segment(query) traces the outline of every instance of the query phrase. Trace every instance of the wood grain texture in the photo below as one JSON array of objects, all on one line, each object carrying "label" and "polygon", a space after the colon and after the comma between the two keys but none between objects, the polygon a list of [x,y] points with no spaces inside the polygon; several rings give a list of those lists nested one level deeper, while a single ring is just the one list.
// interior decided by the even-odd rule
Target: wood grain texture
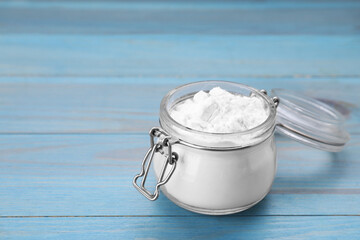
[{"label": "wood grain texture", "polygon": [[[148,136],[122,135],[26,135],[8,136],[4,135],[0,140],[0,216],[98,216],[105,215],[110,216],[119,215],[123,216],[132,215],[160,216],[173,215],[179,216],[188,215],[196,215],[178,207],[161,195],[160,199],[154,202],[150,202],[135,190],[131,183],[133,176],[139,172],[141,161],[149,144]],[[271,192],[260,204],[240,214],[245,216],[260,215],[360,215],[360,174],[359,150],[360,137],[355,135],[344,152],[333,154],[313,149],[284,138],[278,137],[278,172]],[[154,185],[154,178],[150,179],[149,186]]]},{"label": "wood grain texture", "polygon": [[332,3],[326,2],[314,4],[310,2],[301,3],[293,2],[282,2],[278,1],[271,4],[259,1],[255,3],[241,2],[216,3],[203,1],[199,3],[159,2],[144,3],[134,2],[116,3],[99,1],[90,4],[86,2],[5,2],[0,4],[0,22],[3,22],[0,33],[26,33],[57,34],[197,34],[213,34],[217,35],[232,34],[240,35],[297,34],[339,34],[343,35],[350,34],[359,34],[360,30],[358,22],[360,22],[360,4],[355,2],[339,3]]},{"label": "wood grain texture", "polygon": [[358,52],[360,52],[360,39],[358,35],[344,36],[280,36],[276,35],[268,36],[214,36],[180,35],[139,35],[111,36],[97,35],[93,36],[63,35],[52,36],[35,34],[17,35],[6,34],[0,37],[0,76],[7,77],[115,77],[130,78],[134,77],[149,78],[173,78],[177,77],[206,79],[213,78],[262,77],[315,77],[319,76],[328,77],[360,77],[360,58]]},{"label": "wood grain texture", "polygon": [[[198,79],[170,79],[166,78],[160,79],[132,79],[114,78],[110,79],[96,78],[89,79],[67,78],[54,78],[50,79],[36,78],[31,79],[27,78],[13,79],[2,78],[0,85],[0,133],[129,133],[147,133],[150,128],[158,125],[158,115],[160,103],[163,96],[174,87]],[[262,89],[283,88],[300,91],[318,98],[329,99],[348,117],[348,129],[353,134],[358,134],[360,114],[359,107],[360,100],[358,79],[291,79],[246,79],[228,79]]]},{"label": "wood grain texture", "polygon": [[279,216],[273,217],[237,217],[158,217],[154,218],[144,217],[129,218],[125,217],[119,218],[27,218],[23,219],[15,218],[0,218],[0,236],[6,239],[104,239],[212,239],[351,239],[356,239],[360,232],[360,217],[283,217]]},{"label": "wood grain texture", "polygon": [[[59,0],[45,1],[41,0],[11,1],[0,1],[0,239],[285,239],[358,239],[360,232],[360,110],[360,67],[360,2],[348,0],[294,1],[271,0],[267,1],[203,1],[179,0],[171,1]],[[276,135],[278,150],[278,172],[272,189],[266,198],[253,208],[239,214],[225,217],[210,217],[192,213],[178,207],[161,195],[155,203],[147,200],[131,186],[132,177],[140,170],[140,163],[149,143],[146,133],[150,127],[158,125],[159,103],[166,92],[178,85],[206,79],[220,79],[241,82],[260,89],[285,88],[302,91],[336,106],[348,119],[347,126],[352,138],[343,152],[334,154],[316,150]],[[148,184],[155,183],[152,177]]]}]

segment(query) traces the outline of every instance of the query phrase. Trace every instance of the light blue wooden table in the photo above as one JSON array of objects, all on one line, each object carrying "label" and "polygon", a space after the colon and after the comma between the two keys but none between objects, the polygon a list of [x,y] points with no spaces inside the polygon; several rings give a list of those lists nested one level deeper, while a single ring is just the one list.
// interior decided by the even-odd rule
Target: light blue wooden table
[{"label": "light blue wooden table", "polygon": [[[60,0],[48,1],[33,0],[29,1],[0,1],[0,239],[254,239],[360,239],[360,1],[355,1],[224,1],[171,1],[81,1]],[[272,190],[264,200],[250,210],[230,216],[216,217],[195,214],[179,208],[162,195],[157,202],[149,202],[132,187],[132,178],[140,169],[140,163],[149,144],[147,133],[150,128],[158,125],[158,111],[161,98],[171,89],[181,84],[206,79],[219,79],[239,82],[268,90],[279,87],[300,91],[331,102],[348,118],[347,127],[352,139],[342,153],[328,153],[310,148],[277,135],[278,159],[278,171]]]}]

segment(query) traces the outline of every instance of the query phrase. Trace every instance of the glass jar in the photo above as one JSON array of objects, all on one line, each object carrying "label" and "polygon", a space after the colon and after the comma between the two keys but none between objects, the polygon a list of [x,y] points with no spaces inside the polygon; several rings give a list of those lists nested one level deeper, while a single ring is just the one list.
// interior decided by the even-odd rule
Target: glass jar
[{"label": "glass jar", "polygon": [[[237,83],[221,81],[204,81],[184,85],[171,90],[162,100],[160,110],[160,126],[150,130],[150,147],[143,161],[141,173],[135,176],[133,184],[142,194],[150,200],[156,200],[159,195],[160,188],[166,197],[181,207],[194,212],[213,215],[222,215],[235,213],[248,209],[263,199],[270,190],[276,171],[276,147],[274,139],[275,128],[278,123],[276,118],[279,101],[277,97],[269,97],[264,89],[260,91],[251,87]],[[241,94],[247,96],[255,96],[262,99],[265,105],[269,110],[269,116],[263,123],[252,129],[244,131],[231,133],[211,133],[199,131],[183,126],[174,120],[170,114],[171,109],[181,102],[193,97],[199,90],[208,91],[215,87],[220,87],[234,94]],[[154,193],[150,193],[145,186],[146,179],[152,162],[156,176],[158,180]],[[141,185],[137,185],[137,180],[142,177]],[[294,130],[291,134],[297,134],[293,127],[287,131]],[[285,125],[281,124],[282,129],[286,129]]]}]

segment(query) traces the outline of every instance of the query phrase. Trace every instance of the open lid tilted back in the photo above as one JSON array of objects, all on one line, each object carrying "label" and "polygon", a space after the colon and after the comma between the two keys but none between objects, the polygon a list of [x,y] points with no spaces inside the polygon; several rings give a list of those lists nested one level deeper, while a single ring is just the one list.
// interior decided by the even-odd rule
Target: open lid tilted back
[{"label": "open lid tilted back", "polygon": [[323,150],[333,152],[341,151],[350,138],[348,132],[345,130],[344,125],[345,120],[341,113],[332,107],[320,101],[305,95],[300,94],[289,90],[281,89],[272,89],[272,95],[280,98],[280,103],[277,108],[277,130],[278,132],[304,144]]}]

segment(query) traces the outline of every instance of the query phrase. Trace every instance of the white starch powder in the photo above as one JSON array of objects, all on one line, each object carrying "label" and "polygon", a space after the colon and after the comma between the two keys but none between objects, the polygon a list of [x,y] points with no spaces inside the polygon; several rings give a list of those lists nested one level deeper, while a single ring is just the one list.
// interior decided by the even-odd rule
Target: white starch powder
[{"label": "white starch powder", "polygon": [[179,103],[171,110],[170,114],[173,119],[179,123],[185,126],[199,131],[215,133],[230,133],[239,132],[251,129],[259,125],[265,121],[269,115],[269,109],[264,100],[256,96],[257,95],[246,96],[239,94],[233,94],[219,87],[216,87],[208,92],[200,91],[191,98]]}]

